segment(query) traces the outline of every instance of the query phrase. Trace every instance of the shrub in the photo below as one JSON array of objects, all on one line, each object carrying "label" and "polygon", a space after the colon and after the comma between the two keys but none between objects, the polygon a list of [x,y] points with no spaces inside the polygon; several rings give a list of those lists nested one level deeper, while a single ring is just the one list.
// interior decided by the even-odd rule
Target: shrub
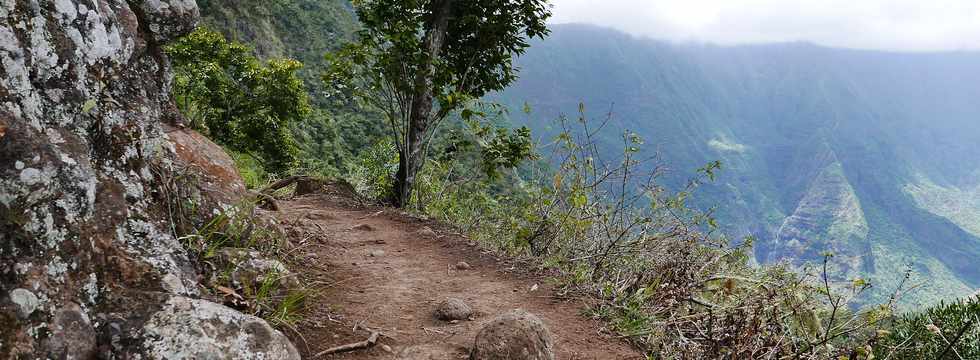
[{"label": "shrub", "polygon": [[941,303],[922,312],[908,314],[896,320],[886,329],[879,332],[880,339],[874,342],[874,353],[877,358],[910,359],[980,359],[980,299],[973,297],[966,300],[949,303]]},{"label": "shrub", "polygon": [[310,113],[307,94],[302,81],[296,74],[303,64],[291,59],[275,59],[263,64],[251,54],[251,49],[239,43],[227,42],[221,34],[200,28],[165,48],[173,62],[175,71],[174,94],[177,104],[192,126],[217,142],[241,153],[260,159],[268,172],[282,174],[295,165],[298,150],[289,128],[290,123],[298,121]]}]

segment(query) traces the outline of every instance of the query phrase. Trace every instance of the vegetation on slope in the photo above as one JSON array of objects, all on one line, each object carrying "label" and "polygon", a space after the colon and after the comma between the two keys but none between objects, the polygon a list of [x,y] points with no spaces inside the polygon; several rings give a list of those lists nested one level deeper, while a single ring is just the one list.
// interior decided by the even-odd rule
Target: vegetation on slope
[{"label": "vegetation on slope", "polygon": [[[948,189],[973,189],[978,181],[976,169],[980,168],[980,132],[975,131],[980,108],[975,100],[980,94],[980,55],[971,53],[905,54],[833,49],[798,43],[732,47],[664,43],[585,25],[559,25],[547,40],[536,42],[518,62],[524,76],[494,99],[513,107],[528,102],[541,114],[553,117],[584,102],[593,106],[589,116],[598,117],[611,110],[617,115],[609,133],[596,141],[603,150],[617,151],[617,132],[628,128],[661,146],[661,155],[675,171],[663,179],[672,190],[683,187],[688,171],[712,160],[721,160],[728,167],[717,183],[706,185],[693,205],[703,209],[714,207],[723,230],[737,237],[756,236],[755,256],[762,264],[788,260],[798,266],[819,260],[823,251],[835,251],[835,267],[855,269],[854,273],[882,285],[913,263],[915,283],[928,280],[930,284],[902,300],[908,308],[968,294],[967,289],[980,287],[980,272],[965,259],[980,259],[980,238],[958,225],[971,217],[965,200],[959,209],[926,209],[905,189],[928,180]],[[835,211],[833,201],[851,192],[860,206],[856,211]],[[557,135],[544,123],[516,118],[513,124],[529,126],[540,137]],[[793,220],[813,209],[834,218],[811,222]],[[875,286],[867,298],[882,301],[888,297],[887,286]],[[819,174],[836,167],[835,181],[827,182]]]}]

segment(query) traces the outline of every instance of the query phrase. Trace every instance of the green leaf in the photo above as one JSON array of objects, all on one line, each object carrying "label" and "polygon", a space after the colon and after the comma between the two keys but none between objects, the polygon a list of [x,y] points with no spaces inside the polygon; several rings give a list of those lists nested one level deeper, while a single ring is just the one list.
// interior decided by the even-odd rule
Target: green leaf
[{"label": "green leaf", "polygon": [[83,104],[82,109],[82,113],[86,114],[90,114],[91,112],[95,107],[97,103],[94,99],[89,99]]}]

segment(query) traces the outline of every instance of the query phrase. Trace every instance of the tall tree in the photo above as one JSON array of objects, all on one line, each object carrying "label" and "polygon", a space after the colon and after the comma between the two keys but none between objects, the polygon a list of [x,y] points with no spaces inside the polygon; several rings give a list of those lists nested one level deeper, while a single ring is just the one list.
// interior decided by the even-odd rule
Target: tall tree
[{"label": "tall tree", "polygon": [[552,15],[546,0],[363,0],[354,2],[363,28],[358,34],[358,40],[327,56],[332,64],[323,79],[338,92],[380,109],[385,113],[399,152],[399,166],[395,181],[394,204],[402,208],[410,202],[416,175],[424,164],[428,144],[444,119],[458,110],[464,119],[473,116],[474,112],[463,108],[466,104],[490,92],[503,89],[516,79],[517,72],[512,63],[514,57],[523,54],[529,46],[528,39],[546,36],[549,32],[545,21]]}]

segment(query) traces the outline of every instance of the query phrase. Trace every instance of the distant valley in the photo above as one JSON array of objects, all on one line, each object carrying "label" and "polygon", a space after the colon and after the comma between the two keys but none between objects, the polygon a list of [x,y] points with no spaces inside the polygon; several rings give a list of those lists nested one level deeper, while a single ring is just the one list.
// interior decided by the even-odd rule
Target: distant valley
[{"label": "distant valley", "polygon": [[909,284],[924,284],[904,301],[913,305],[968,295],[980,284],[980,185],[980,53],[896,53],[826,48],[804,43],[726,47],[692,44],[673,44],[634,37],[611,30],[585,25],[558,25],[548,39],[536,42],[518,62],[522,70],[520,81],[494,98],[518,110],[526,101],[533,110],[531,117],[513,116],[514,123],[530,126],[543,139],[555,133],[551,122],[561,114],[576,116],[579,102],[585,104],[589,118],[600,119],[612,108],[613,119],[603,141],[610,151],[618,149],[620,132],[629,129],[646,139],[649,151],[659,149],[672,171],[665,180],[676,188],[708,161],[722,160],[724,167],[716,181],[700,189],[696,199],[701,207],[717,206],[717,217],[733,239],[755,236],[755,259],[761,263],[784,261],[819,264],[825,252],[833,253],[834,271],[843,279],[862,277],[872,282],[871,298],[886,299],[902,279],[907,267],[914,273]]}]

